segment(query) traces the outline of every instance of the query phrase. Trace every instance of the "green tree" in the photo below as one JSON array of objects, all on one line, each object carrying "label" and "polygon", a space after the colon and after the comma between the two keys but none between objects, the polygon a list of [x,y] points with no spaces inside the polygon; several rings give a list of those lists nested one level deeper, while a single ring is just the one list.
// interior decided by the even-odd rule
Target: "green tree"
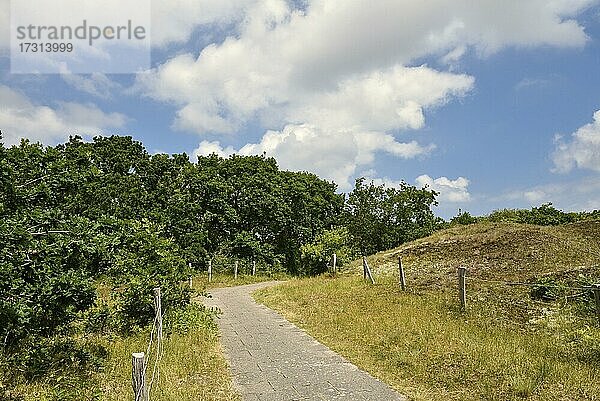
[{"label": "green tree", "polygon": [[365,184],[365,178],[356,179],[355,187],[348,197],[345,207],[345,224],[357,242],[361,253],[365,255],[396,246],[405,242],[431,234],[440,223],[440,219],[435,217],[431,208],[437,204],[436,198],[437,192],[426,189],[419,189],[402,182],[399,188],[387,188],[383,185]]}]

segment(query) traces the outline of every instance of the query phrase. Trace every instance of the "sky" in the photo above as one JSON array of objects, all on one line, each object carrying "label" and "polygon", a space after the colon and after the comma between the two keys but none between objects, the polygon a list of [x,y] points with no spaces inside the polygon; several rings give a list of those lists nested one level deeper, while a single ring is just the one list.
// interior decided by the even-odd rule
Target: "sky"
[{"label": "sky", "polygon": [[[0,127],[7,147],[24,138],[47,145],[62,143],[75,133],[88,139],[96,135],[130,135],[144,144],[150,153],[188,153],[194,161],[198,155],[265,154],[276,158],[282,169],[311,172],[336,183],[340,192],[350,192],[356,178],[364,176],[378,184],[397,186],[401,181],[439,191],[437,214],[448,219],[462,210],[478,216],[500,208],[527,208],[549,202],[566,211],[600,209],[600,0],[297,0],[151,0],[151,68],[136,74],[11,74],[10,64],[10,1],[0,0]],[[66,12],[49,7],[50,0],[37,2],[49,13]]]}]

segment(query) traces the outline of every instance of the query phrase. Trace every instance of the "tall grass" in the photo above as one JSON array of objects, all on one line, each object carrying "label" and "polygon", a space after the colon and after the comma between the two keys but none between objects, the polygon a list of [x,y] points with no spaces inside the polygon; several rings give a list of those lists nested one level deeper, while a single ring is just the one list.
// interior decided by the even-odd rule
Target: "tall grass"
[{"label": "tall grass", "polygon": [[[320,277],[286,283],[278,287],[261,290],[254,295],[260,301],[284,314],[287,318],[298,324],[323,343],[415,400],[435,400],[439,399],[460,400],[596,400],[600,399],[600,387],[597,383],[600,378],[600,352],[585,350],[582,344],[562,342],[549,332],[531,329],[498,319],[484,310],[473,310],[462,314],[458,309],[455,295],[443,292],[419,294],[399,291],[395,278],[382,277],[374,287],[355,277],[332,279]],[[600,330],[583,325],[587,335],[595,339],[587,344],[600,341]]]},{"label": "tall grass", "polygon": [[[160,364],[160,370],[154,381],[151,390],[151,400],[156,401],[240,400],[240,398],[232,388],[227,366],[214,332],[201,328],[195,328],[184,334],[173,334],[165,339],[164,346],[164,355]],[[131,374],[131,353],[145,351],[148,338],[147,333],[141,333],[135,336],[116,340],[108,344],[110,356],[104,372],[101,374],[102,400],[111,401],[120,401],[132,399]],[[148,373],[148,382],[152,375],[152,361]]]}]

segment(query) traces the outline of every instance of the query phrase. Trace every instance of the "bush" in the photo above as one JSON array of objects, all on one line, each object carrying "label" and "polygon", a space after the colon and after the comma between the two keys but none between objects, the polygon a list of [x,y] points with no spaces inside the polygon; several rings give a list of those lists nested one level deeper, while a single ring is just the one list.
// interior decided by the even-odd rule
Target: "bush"
[{"label": "bush", "polygon": [[456,225],[467,225],[477,223],[479,220],[479,218],[473,216],[468,212],[461,212],[459,209],[459,213],[449,221],[451,226]]},{"label": "bush", "polygon": [[551,226],[570,223],[574,223],[579,221],[598,218],[600,215],[600,211],[586,212],[564,212],[552,206],[552,203],[545,203],[538,207],[534,207],[530,210],[520,209],[509,209],[497,210],[489,214],[487,220],[494,222],[509,222],[547,226]]},{"label": "bush", "polygon": [[331,261],[333,253],[336,253],[337,262],[337,266],[341,266],[353,260],[358,254],[358,249],[354,246],[352,237],[346,227],[340,227],[325,231],[312,242],[301,247],[302,259],[301,274],[313,275],[320,274],[326,271],[328,265]]},{"label": "bush", "polygon": [[209,328],[211,332],[216,332],[217,328],[214,318],[216,313],[197,303],[191,303],[184,308],[174,309],[169,310],[165,315],[164,328],[164,332],[168,334],[174,333],[183,334],[195,329],[204,327]]}]

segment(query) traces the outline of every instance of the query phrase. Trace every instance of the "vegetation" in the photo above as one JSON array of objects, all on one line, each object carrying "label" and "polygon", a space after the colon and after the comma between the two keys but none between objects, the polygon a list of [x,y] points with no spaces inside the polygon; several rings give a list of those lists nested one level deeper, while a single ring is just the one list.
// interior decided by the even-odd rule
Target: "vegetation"
[{"label": "vegetation", "polygon": [[[402,183],[399,188],[385,188],[358,178],[354,190],[346,196],[336,192],[336,185],[307,172],[281,171],[274,159],[263,156],[200,157],[195,164],[185,155],[148,154],[143,145],[129,137],[96,137],[91,143],[74,136],[67,143],[47,147],[25,141],[8,149],[2,145],[0,136],[0,266],[0,400],[18,400],[31,395],[39,385],[46,393],[39,399],[96,399],[102,395],[99,378],[115,363],[115,347],[138,344],[154,317],[152,289],[160,286],[163,297],[163,310],[176,314],[190,309],[192,292],[185,283],[190,276],[205,273],[209,259],[214,267],[214,285],[229,285],[291,275],[314,275],[324,272],[333,251],[338,255],[338,266],[343,266],[357,256],[387,249],[429,235],[441,227],[497,221],[553,225],[599,217],[597,213],[564,213],[547,204],[528,211],[501,210],[483,218],[462,214],[447,224],[433,214],[437,193]],[[215,327],[201,326],[185,334],[173,329],[169,343],[175,350],[196,334],[210,338]],[[230,270],[236,260],[245,272],[254,262],[263,277],[245,276],[235,283],[221,273]],[[553,282],[563,278],[551,276],[534,295],[540,299],[554,299],[564,294]],[[537,255],[546,243],[542,240],[532,245],[531,253]],[[204,321],[211,313],[200,308],[197,319]],[[209,351],[218,349],[212,339],[202,346]],[[187,370],[171,367],[185,376]],[[589,276],[576,279],[585,283]]]},{"label": "vegetation", "polygon": [[[344,275],[336,279],[323,277],[298,280],[258,292],[257,299],[281,312],[316,338],[413,399],[489,400],[526,399],[533,400],[600,399],[600,390],[596,384],[600,375],[600,325],[597,320],[591,291],[581,289],[592,283],[600,282],[600,221],[591,220],[559,226],[538,226],[510,223],[481,223],[457,226],[369,257],[378,284],[374,286],[362,280],[360,260],[348,264]],[[467,284],[468,306],[466,313],[460,311],[457,294],[456,266],[468,266]],[[407,277],[408,290],[402,293],[397,282],[397,257],[402,255]],[[504,285],[502,281],[528,283],[522,286]]]},{"label": "vegetation", "polygon": [[400,188],[388,188],[382,185],[378,186],[372,183],[366,184],[364,178],[356,179],[355,189],[349,194],[345,207],[344,219],[348,229],[352,234],[362,255],[366,255],[396,246],[403,243],[431,234],[444,221],[435,217],[431,208],[437,204],[435,198],[438,193],[425,189],[419,189],[402,182]]},{"label": "vegetation", "polygon": [[[186,155],[148,154],[143,145],[129,137],[111,136],[84,142],[79,136],[52,148],[24,141],[7,149],[0,142],[0,240],[4,245],[0,250],[0,333],[2,352],[0,358],[0,398],[19,398],[25,387],[54,380],[72,380],[74,388],[91,387],[89,398],[98,396],[93,378],[112,357],[105,338],[120,338],[109,343],[129,342],[129,336],[147,329],[153,318],[152,289],[160,286],[165,311],[185,310],[190,304],[190,289],[182,283],[190,276],[206,270],[209,259],[217,272],[233,265],[234,260],[246,269],[252,261],[271,275],[320,273],[325,267],[324,255],[334,250],[340,254],[339,264],[348,261],[356,252],[350,230],[364,223],[372,227],[393,224],[384,242],[366,236],[358,241],[362,249],[377,249],[385,245],[396,245],[429,231],[430,227],[421,230],[419,216],[430,216],[435,193],[405,185],[398,191],[363,185],[362,179],[346,201],[333,184],[308,173],[281,171],[273,158],[233,156],[225,159],[212,155],[192,163]],[[381,195],[374,201],[362,202],[375,193]],[[68,400],[67,392],[59,397]]]},{"label": "vegetation", "polygon": [[459,210],[459,213],[450,220],[449,226],[460,225],[466,225],[478,222],[507,222],[547,226],[552,225],[558,225],[578,222],[581,221],[592,220],[600,218],[600,211],[596,210],[591,212],[565,212],[552,206],[552,203],[546,203],[534,208],[533,206],[531,210],[521,209],[508,209],[496,210],[486,216],[477,217],[473,216],[468,212]]}]

